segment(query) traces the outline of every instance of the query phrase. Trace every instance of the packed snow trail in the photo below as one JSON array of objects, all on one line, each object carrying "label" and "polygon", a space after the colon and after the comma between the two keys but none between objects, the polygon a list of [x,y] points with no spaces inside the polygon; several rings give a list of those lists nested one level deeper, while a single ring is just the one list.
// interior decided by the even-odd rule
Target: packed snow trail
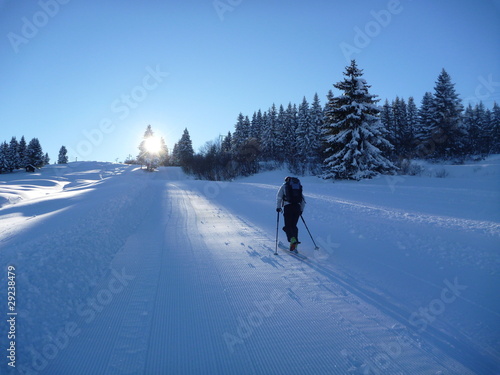
[{"label": "packed snow trail", "polygon": [[[463,363],[451,349],[454,344],[462,345],[468,341],[448,336],[444,331],[428,328],[421,335],[406,324],[412,308],[404,299],[381,293],[379,287],[362,278],[354,278],[350,271],[327,260],[322,252],[303,261],[284,254],[274,255],[275,214],[267,226],[250,219],[261,205],[258,197],[244,202],[228,184],[186,180],[178,169],[166,169],[150,174],[126,168],[104,181],[90,186],[83,194],[52,201],[58,209],[48,217],[34,217],[39,223],[19,231],[33,235],[29,241],[23,241],[16,229],[9,228],[5,243],[11,247],[1,248],[2,264],[16,262],[20,276],[20,294],[31,300],[31,309],[22,311],[32,335],[23,337],[26,343],[19,359],[19,373],[64,374],[345,374],[471,374],[494,369],[495,363],[476,363],[484,358],[467,345],[463,348],[468,356]],[[16,208],[31,213],[48,208],[42,199],[39,206],[33,204]],[[28,220],[16,216],[15,205],[8,211],[13,220]],[[235,184],[238,191],[255,189],[251,185]],[[48,236],[44,233],[56,224],[62,226]]]}]

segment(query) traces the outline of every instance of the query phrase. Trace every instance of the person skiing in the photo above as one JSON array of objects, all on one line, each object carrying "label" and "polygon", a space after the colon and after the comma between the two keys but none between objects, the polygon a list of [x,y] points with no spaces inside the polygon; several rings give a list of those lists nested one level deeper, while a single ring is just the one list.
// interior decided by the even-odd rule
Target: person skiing
[{"label": "person skiing", "polygon": [[285,224],[283,228],[287,236],[287,239],[290,244],[290,251],[296,251],[297,247],[300,243],[298,239],[298,228],[297,226],[298,220],[304,209],[306,203],[302,193],[302,186],[298,178],[287,176],[283,184],[280,188],[277,194],[277,203],[276,212],[283,212]]}]

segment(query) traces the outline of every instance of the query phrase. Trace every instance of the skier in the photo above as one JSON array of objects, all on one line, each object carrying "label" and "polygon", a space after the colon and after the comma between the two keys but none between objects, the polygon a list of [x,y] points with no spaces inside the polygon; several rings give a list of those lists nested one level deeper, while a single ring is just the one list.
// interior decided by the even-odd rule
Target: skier
[{"label": "skier", "polygon": [[306,203],[302,193],[302,186],[298,178],[292,177],[286,177],[284,183],[280,188],[277,194],[277,205],[276,212],[283,212],[285,224],[283,228],[287,236],[287,239],[290,244],[290,251],[296,251],[298,243],[300,243],[298,239],[298,228],[297,226],[298,220],[304,209]]}]

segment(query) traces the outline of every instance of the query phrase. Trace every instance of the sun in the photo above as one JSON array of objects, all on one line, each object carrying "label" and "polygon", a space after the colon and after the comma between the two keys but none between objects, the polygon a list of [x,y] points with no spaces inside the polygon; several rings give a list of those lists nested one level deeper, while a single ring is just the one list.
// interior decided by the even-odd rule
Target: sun
[{"label": "sun", "polygon": [[160,152],[161,150],[161,143],[159,139],[153,136],[149,137],[145,141],[144,145],[147,152],[152,154],[156,154]]}]

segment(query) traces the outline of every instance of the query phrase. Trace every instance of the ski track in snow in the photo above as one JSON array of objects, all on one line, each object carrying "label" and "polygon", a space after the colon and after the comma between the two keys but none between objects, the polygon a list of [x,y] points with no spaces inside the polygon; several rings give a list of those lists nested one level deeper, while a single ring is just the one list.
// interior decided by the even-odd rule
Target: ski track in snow
[{"label": "ski track in snow", "polygon": [[[381,292],[378,286],[352,274],[346,265],[334,264],[331,253],[309,251],[304,261],[283,253],[274,256],[274,227],[261,227],[238,209],[239,205],[226,206],[206,192],[209,182],[187,180],[178,169],[166,169],[150,174],[128,168],[102,167],[78,175],[88,174],[87,179],[72,179],[57,194],[68,194],[49,201],[37,196],[24,205],[5,206],[0,244],[1,266],[14,261],[19,269],[19,289],[30,302],[20,313],[27,322],[18,345],[27,342],[18,359],[36,373],[52,374],[271,374],[481,374],[498,372],[498,361],[482,352],[455,327],[440,321],[420,331],[407,322],[415,307],[403,299]],[[383,220],[394,220],[477,232],[498,236],[498,223],[411,213],[310,193],[309,198]],[[74,328],[53,357],[50,347],[69,324]],[[275,194],[277,185],[247,183],[248,189],[258,188]],[[5,337],[4,326],[0,326],[0,343]],[[61,224],[47,235],[47,227]],[[33,353],[45,353],[45,360]],[[381,260],[380,266],[392,267]],[[430,282],[432,288],[443,288]]]},{"label": "ski track in snow", "polygon": [[[310,193],[305,194],[306,199],[317,199],[332,204],[340,206],[346,209],[366,215],[371,215],[378,218],[421,224],[426,224],[439,226],[445,228],[474,231],[480,231],[491,235],[500,237],[500,223],[489,221],[472,220],[468,219],[453,217],[434,215],[417,212],[404,211],[389,207],[378,206],[351,200],[340,199],[330,195],[326,195]],[[258,188],[275,191],[277,186],[265,184],[254,184],[252,185]]]}]

